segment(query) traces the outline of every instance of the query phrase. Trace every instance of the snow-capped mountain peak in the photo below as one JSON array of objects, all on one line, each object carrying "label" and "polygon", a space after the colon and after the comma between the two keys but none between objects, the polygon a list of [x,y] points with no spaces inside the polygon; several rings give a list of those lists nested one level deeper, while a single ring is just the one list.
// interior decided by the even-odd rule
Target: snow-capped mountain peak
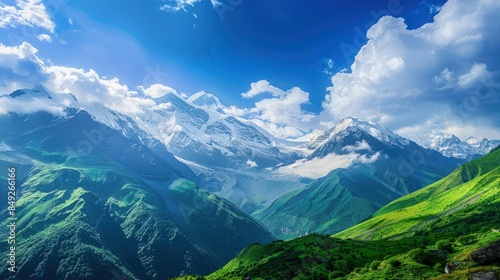
[{"label": "snow-capped mountain peak", "polygon": [[67,107],[78,108],[80,103],[74,95],[69,93],[54,93],[42,86],[39,86],[32,89],[20,89],[13,92],[9,94],[1,96],[4,98],[10,98],[17,101],[22,102],[37,100],[42,101],[47,103],[51,103],[55,106],[60,106]]},{"label": "snow-capped mountain peak", "polygon": [[358,130],[363,131],[367,133],[378,140],[386,144],[392,145],[403,146],[407,146],[411,142],[407,139],[400,136],[383,126],[378,124],[371,121],[367,121],[352,117],[349,117],[342,120],[335,126],[331,129],[327,131],[317,138],[312,140],[310,144],[308,144],[308,149],[313,150],[321,146],[327,142],[335,138],[340,136],[349,134],[351,132]]},{"label": "snow-capped mountain peak", "polygon": [[464,141],[461,140],[453,134],[439,131],[432,131],[423,138],[414,139],[416,142],[425,147],[433,149],[439,152],[445,156],[469,160],[475,157],[486,154],[500,144],[500,140],[490,140],[483,138],[470,137]]},{"label": "snow-capped mountain peak", "polygon": [[492,150],[500,145],[500,140],[490,140],[486,138],[482,138],[470,137],[464,141],[468,144],[473,148],[474,148],[476,152],[483,155],[486,154]]},{"label": "snow-capped mountain peak", "polygon": [[204,92],[205,91],[200,91],[190,96],[187,100],[187,102],[196,105],[205,109],[216,111],[221,111],[224,107],[218,98],[212,94]]},{"label": "snow-capped mountain peak", "polygon": [[296,142],[308,143],[316,139],[322,135],[326,131],[316,129],[311,132],[300,137],[293,139],[292,139],[289,141]]},{"label": "snow-capped mountain peak", "polygon": [[40,98],[48,99],[52,99],[54,98],[54,94],[48,91],[47,89],[42,86],[39,86],[33,89],[20,89],[15,91],[8,95],[13,98],[37,98],[42,99]]}]

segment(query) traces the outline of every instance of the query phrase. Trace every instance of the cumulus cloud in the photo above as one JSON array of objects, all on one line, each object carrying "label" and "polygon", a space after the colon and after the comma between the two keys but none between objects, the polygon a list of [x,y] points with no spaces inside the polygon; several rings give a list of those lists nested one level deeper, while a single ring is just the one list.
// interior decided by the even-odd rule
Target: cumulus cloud
[{"label": "cumulus cloud", "polygon": [[39,34],[38,36],[37,34],[37,39],[41,42],[50,42],[48,43],[52,42],[52,39],[50,35],[46,34]]},{"label": "cumulus cloud", "polygon": [[154,84],[146,88],[142,86],[137,87],[147,96],[154,98],[158,98],[163,96],[169,93],[172,93],[177,94],[176,90],[170,87],[166,86],[162,84]]},{"label": "cumulus cloud", "polygon": [[301,130],[308,131],[310,128],[309,123],[315,118],[314,114],[304,111],[301,106],[309,102],[309,93],[304,91],[297,87],[291,89],[286,91],[271,85],[268,81],[262,80],[257,82],[251,83],[249,91],[241,94],[243,98],[251,98],[266,93],[270,93],[272,97],[262,99],[256,102],[254,108],[242,109],[233,106],[223,109],[228,114],[248,118],[274,135],[278,137],[296,137],[301,136],[305,133]]},{"label": "cumulus cloud", "polygon": [[424,124],[430,120],[444,118],[448,120],[446,124],[450,126],[468,126],[489,118],[500,119],[498,108],[500,104],[500,66],[500,54],[497,49],[500,44],[500,22],[496,19],[500,13],[500,2],[487,0],[470,1],[462,0],[449,0],[434,17],[434,21],[415,29],[409,29],[402,18],[387,16],[383,17],[367,31],[368,42],[358,52],[349,72],[339,72],[332,76],[332,84],[323,104],[324,111],[320,117],[321,121],[332,120],[336,121],[349,116],[355,116],[381,123],[395,130],[406,131],[412,130],[416,133],[421,133],[427,130]]},{"label": "cumulus cloud", "polygon": [[37,54],[38,50],[28,43],[22,43],[21,45],[12,47],[10,46],[6,46],[0,43],[0,93],[9,93],[20,88],[32,88],[47,80],[49,75],[43,61],[38,58]]},{"label": "cumulus cloud", "polygon": [[[31,88],[42,85],[53,92],[62,93],[73,93],[81,103],[98,103],[120,112],[127,113],[141,112],[142,108],[155,105],[154,101],[148,98],[142,98],[137,96],[137,92],[129,89],[127,85],[120,83],[119,79],[115,78],[108,79],[101,76],[92,69],[87,70],[69,67],[46,64],[37,54],[38,50],[28,43],[25,42],[20,45],[12,47],[0,44],[0,94],[5,94],[21,88]],[[155,87],[151,87],[147,90],[154,93]],[[1,106],[6,106],[10,105],[4,102]]]},{"label": "cumulus cloud", "polygon": [[45,7],[41,0],[16,0],[16,6],[10,6],[0,2],[0,28],[23,26],[37,27],[42,28],[53,33],[55,28],[55,23],[51,20],[50,16],[47,12]]},{"label": "cumulus cloud", "polygon": [[482,80],[490,80],[491,76],[492,76],[491,72],[488,71],[486,64],[482,63],[474,63],[471,67],[469,72],[467,72],[458,77],[458,81],[457,83],[459,87],[464,88],[468,88],[474,85]]},{"label": "cumulus cloud", "polygon": [[285,94],[276,98],[272,98],[264,99],[255,103],[255,107],[251,111],[258,114],[260,119],[269,121],[278,124],[295,124],[299,122],[308,122],[314,115],[304,112],[301,108],[302,104],[309,102],[309,93],[306,92],[297,87],[294,87]]},{"label": "cumulus cloud", "polygon": [[266,80],[262,80],[255,82],[251,83],[251,87],[249,91],[245,92],[240,95],[244,98],[252,98],[260,94],[265,93],[270,93],[274,96],[282,96],[286,94],[286,92],[278,88],[273,86]]}]

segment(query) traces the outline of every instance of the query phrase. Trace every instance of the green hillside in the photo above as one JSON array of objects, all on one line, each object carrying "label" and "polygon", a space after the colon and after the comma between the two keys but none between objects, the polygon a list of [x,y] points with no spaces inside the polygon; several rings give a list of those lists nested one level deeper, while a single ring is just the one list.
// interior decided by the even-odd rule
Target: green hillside
[{"label": "green hillside", "polygon": [[336,235],[341,238],[352,238],[365,240],[387,238],[396,238],[413,235],[417,232],[430,227],[434,228],[451,224],[460,232],[465,225],[470,229],[463,229],[469,231],[476,223],[481,225],[488,224],[493,228],[499,228],[500,212],[494,207],[500,205],[500,149],[497,148],[489,154],[481,158],[468,163],[460,167],[448,176],[429,186],[394,201],[377,211],[373,218]]},{"label": "green hillside", "polygon": [[[272,236],[262,230],[259,224],[246,216],[235,207],[222,199],[195,188],[187,190],[182,188],[191,188],[194,184],[185,180],[162,183],[169,198],[164,198],[155,190],[134,174],[110,161],[100,158],[101,165],[84,166],[51,165],[38,162],[31,170],[29,178],[22,186],[23,193],[17,202],[17,232],[16,244],[19,270],[15,279],[113,279],[120,275],[136,279],[162,279],[184,273],[209,272],[222,265],[231,255],[235,256],[244,245],[259,240],[272,241]],[[1,279],[11,279],[4,262]],[[174,205],[173,209],[184,209],[182,213],[165,211],[168,204]],[[6,251],[6,242],[2,242],[2,250]],[[184,195],[186,200],[175,200]],[[3,212],[4,219],[7,213]]]},{"label": "green hillside", "polygon": [[[222,266],[246,246],[255,242],[271,242],[274,238],[263,226],[227,201],[200,188],[194,183],[184,178],[176,166],[182,165],[172,157],[160,157],[145,146],[95,122],[88,115],[80,115],[57,122],[48,121],[46,125],[32,125],[30,121],[44,119],[26,117],[25,121],[15,120],[17,132],[4,139],[14,150],[0,152],[0,166],[4,171],[9,167],[16,167],[18,179],[16,210],[16,273],[9,273],[7,261],[0,264],[0,279],[162,279],[190,273],[209,273]],[[77,147],[83,137],[83,131],[104,131],[101,141],[90,150],[79,154],[66,148]],[[5,230],[1,237],[0,251],[7,252],[9,247]],[[6,221],[9,216],[7,209],[2,208],[0,218]],[[0,123],[10,123],[13,117],[2,116]]]},{"label": "green hillside", "polygon": [[[259,212],[253,214],[253,216],[264,223],[276,237],[284,239],[289,239],[314,232],[324,234],[330,234],[342,231],[370,217],[379,209],[393,200],[426,186],[444,177],[456,167],[456,162],[443,162],[440,168],[421,165],[409,175],[400,172],[401,161],[397,159],[385,158],[373,165],[361,165],[352,167],[348,169],[339,169],[333,171],[325,177],[314,181],[303,188],[287,194],[276,200],[273,204]],[[437,157],[436,161],[441,158]]]},{"label": "green hillside", "polygon": [[[314,234],[284,242],[275,242],[270,244],[249,246],[225,266],[212,274],[201,279],[242,279],[247,276],[253,279],[470,279],[484,275],[500,275],[500,182],[500,148],[483,157],[464,165],[445,178],[421,190],[397,200],[379,210],[375,217],[332,237]],[[445,267],[449,268],[452,273],[445,274]]]},{"label": "green hillside", "polygon": [[[267,225],[273,234],[278,237],[284,239],[288,239],[314,232],[321,233],[337,232],[354,225],[373,214],[380,206],[361,196],[349,187],[354,185],[353,180],[349,180],[342,174],[331,174],[326,178],[314,181],[305,187],[287,194],[275,201],[272,205],[260,212],[255,213],[253,216]],[[378,201],[391,201],[373,189],[364,191],[373,197],[377,197]],[[378,183],[378,187],[386,188],[376,180],[371,180],[372,183]],[[363,179],[369,180],[367,176],[363,176]]]}]

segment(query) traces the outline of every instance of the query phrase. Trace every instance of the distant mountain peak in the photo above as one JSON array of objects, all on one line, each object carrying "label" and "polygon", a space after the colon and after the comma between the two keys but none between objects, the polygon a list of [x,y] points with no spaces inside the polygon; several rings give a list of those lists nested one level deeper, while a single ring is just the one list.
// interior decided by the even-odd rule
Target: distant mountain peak
[{"label": "distant mountain peak", "polygon": [[489,141],[488,139],[483,137],[484,138],[478,138],[471,136],[465,140],[465,142],[474,147],[478,147],[485,144]]},{"label": "distant mountain peak", "polygon": [[16,90],[10,94],[9,95],[10,97],[15,98],[21,97],[42,98],[54,99],[54,94],[47,90],[44,86],[38,86],[32,89],[24,89]]},{"label": "distant mountain peak", "polygon": [[187,102],[201,107],[203,108],[212,110],[217,111],[221,110],[224,107],[220,101],[215,95],[201,91],[190,96],[187,100]]},{"label": "distant mountain peak", "polygon": [[348,117],[341,120],[338,124],[315,139],[314,138],[308,146],[308,149],[312,150],[317,148],[336,137],[348,134],[355,131],[363,131],[380,141],[386,144],[401,146],[406,146],[409,144],[410,140],[403,138],[385,127],[372,121],[368,121],[353,117]]},{"label": "distant mountain peak", "polygon": [[448,157],[452,157],[469,160],[481,155],[485,155],[500,144],[500,140],[489,140],[485,138],[470,137],[463,141],[453,134],[445,132],[433,130],[423,138],[416,139],[419,144],[425,147],[433,149]]}]

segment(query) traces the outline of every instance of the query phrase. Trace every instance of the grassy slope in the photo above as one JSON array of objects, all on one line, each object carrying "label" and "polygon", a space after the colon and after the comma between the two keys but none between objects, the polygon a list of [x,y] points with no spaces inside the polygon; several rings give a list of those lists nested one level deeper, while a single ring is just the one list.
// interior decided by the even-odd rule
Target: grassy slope
[{"label": "grassy slope", "polygon": [[[331,234],[339,232],[371,217],[378,209],[396,199],[428,185],[448,175],[457,165],[458,161],[445,158],[435,152],[422,149],[414,144],[415,154],[421,155],[426,158],[427,162],[410,165],[405,158],[413,159],[412,155],[406,150],[393,150],[386,147],[381,149],[389,154],[380,158],[375,164],[354,166],[348,169],[341,169],[333,171],[325,177],[314,181],[303,188],[285,195],[277,200],[267,208],[252,215],[264,223],[276,237],[284,239],[289,239],[314,232],[324,234]],[[380,145],[384,145],[378,142],[373,143]]]},{"label": "grassy slope", "polygon": [[388,254],[393,254],[405,249],[411,248],[409,243],[405,244],[394,242],[378,241],[368,242],[339,239],[317,234],[313,234],[289,241],[277,241],[264,245],[255,244],[248,247],[238,256],[221,269],[210,275],[205,279],[241,279],[246,276],[250,276],[254,279],[289,279],[293,278],[304,279],[320,279],[329,275],[345,275],[357,267],[362,267],[373,260],[381,258]]},{"label": "grassy slope", "polygon": [[369,201],[358,196],[351,190],[340,183],[338,175],[333,175],[323,180],[315,181],[305,188],[289,193],[279,199],[263,212],[253,215],[259,220],[271,227],[273,234],[282,239],[288,239],[314,232],[322,233],[339,231],[353,225],[371,215],[378,207]]},{"label": "grassy slope", "polygon": [[[138,142],[124,137],[119,133],[94,122],[88,115],[80,113],[71,118],[54,121],[51,116],[42,115],[38,117],[4,116],[0,117],[0,124],[15,123],[16,131],[1,135],[16,151],[0,153],[0,166],[16,166],[18,171],[18,191],[22,193],[17,200],[16,211],[18,219],[16,244],[18,273],[8,274],[6,261],[0,264],[0,279],[163,279],[187,273],[209,273],[225,263],[245,246],[254,242],[271,242],[274,238],[260,224],[240,211],[233,205],[214,195],[209,195],[187,180],[176,180],[182,177],[176,166],[181,165],[170,155],[159,156]],[[102,139],[89,150],[79,154],[67,148],[78,149],[86,131],[102,131]],[[7,252],[7,242],[2,233],[1,251]],[[7,218],[6,210],[0,212],[0,218]]]},{"label": "grassy slope", "polygon": [[500,150],[496,150],[486,156],[466,164],[462,166],[443,179],[427,187],[396,200],[378,211],[373,218],[336,235],[337,237],[363,239],[397,238],[401,235],[410,235],[422,229],[431,224],[443,224],[443,220],[448,221],[451,213],[455,219],[465,219],[466,217],[485,216],[484,211],[491,205],[498,205],[500,201]]},{"label": "grassy slope", "polygon": [[[311,235],[285,242],[277,242],[265,245],[253,245],[242,251],[240,255],[216,272],[206,277],[206,279],[241,279],[246,276],[250,276],[254,279],[457,279],[468,279],[473,272],[482,271],[494,271],[500,274],[500,263],[493,263],[483,267],[469,260],[469,254],[500,239],[500,211],[500,149],[486,156],[462,166],[447,177],[421,190],[397,200],[380,210],[374,218],[338,234],[334,237],[315,235]],[[456,271],[450,274],[444,274],[445,263],[452,262],[461,262]]]},{"label": "grassy slope", "polygon": [[[23,193],[16,205],[19,219],[17,223],[18,235],[16,240],[19,272],[15,275],[20,279],[56,279],[112,279],[120,276],[141,279],[162,279],[185,273],[203,272],[207,273],[224,264],[230,256],[235,256],[242,247],[258,240],[270,241],[275,239],[255,221],[226,201],[199,188],[194,183],[182,179],[162,184],[166,192],[164,197],[135,174],[104,157],[88,156],[76,166],[65,162],[58,164],[36,163],[22,187]],[[3,263],[1,279],[10,279],[6,267]],[[179,213],[164,211],[170,202],[172,209],[185,212]],[[2,247],[7,245],[2,241]]]}]

